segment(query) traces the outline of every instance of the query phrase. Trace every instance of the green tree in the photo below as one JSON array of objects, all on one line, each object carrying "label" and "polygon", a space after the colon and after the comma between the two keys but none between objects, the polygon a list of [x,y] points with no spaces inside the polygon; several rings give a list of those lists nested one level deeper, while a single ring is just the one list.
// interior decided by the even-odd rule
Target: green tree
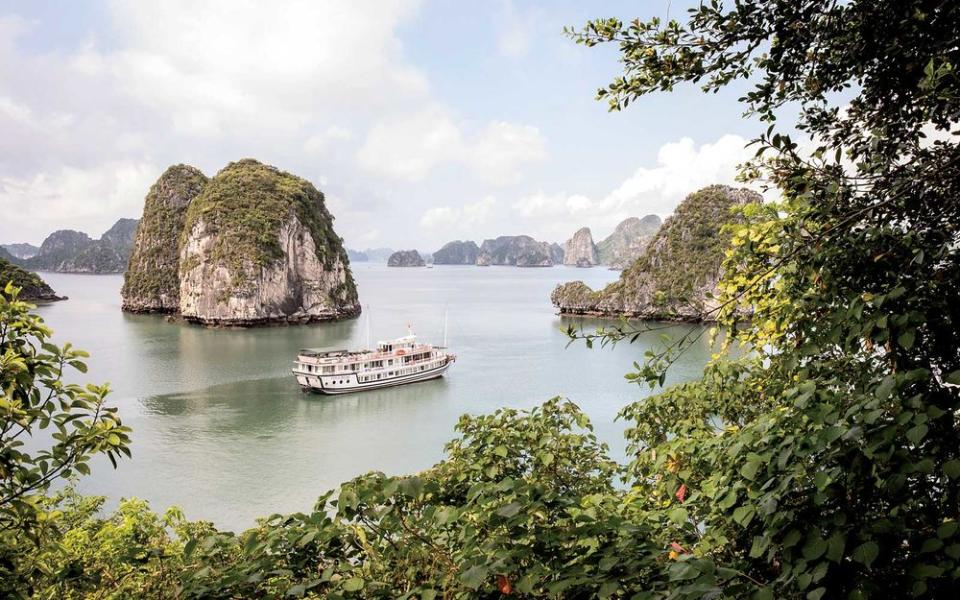
[{"label": "green tree", "polygon": [[76,474],[88,474],[91,456],[105,453],[114,464],[120,455],[129,455],[129,429],[122,425],[115,408],[104,404],[108,386],[82,385],[65,382],[65,374],[69,369],[85,373],[84,353],[67,344],[61,348],[49,343],[51,332],[39,317],[30,312],[33,306],[18,299],[19,289],[8,283],[0,295],[0,594],[23,593],[23,575],[36,566],[33,554],[45,533],[45,528],[51,517],[46,495],[52,485]]},{"label": "green tree", "polygon": [[[960,376],[960,153],[955,128],[960,120],[960,3],[943,1],[715,0],[693,8],[684,22],[597,20],[571,35],[584,45],[618,43],[625,73],[598,92],[614,111],[685,82],[696,83],[709,93],[742,78],[751,86],[742,99],[747,113],[770,126],[754,143],[757,158],[743,168],[745,179],[762,179],[779,189],[779,202],[745,208],[746,224],[732,228],[718,319],[728,334],[727,344],[742,343],[751,351],[738,360],[722,354],[699,382],[679,386],[625,409],[634,458],[630,468],[634,513],[648,520],[658,512],[681,548],[678,564],[667,571],[673,595],[781,598],[946,597],[960,595],[960,433],[957,422]],[[663,360],[632,375],[639,380],[657,381]],[[607,342],[634,334],[629,326],[600,334]],[[789,134],[797,132],[807,140],[798,144]]]}]

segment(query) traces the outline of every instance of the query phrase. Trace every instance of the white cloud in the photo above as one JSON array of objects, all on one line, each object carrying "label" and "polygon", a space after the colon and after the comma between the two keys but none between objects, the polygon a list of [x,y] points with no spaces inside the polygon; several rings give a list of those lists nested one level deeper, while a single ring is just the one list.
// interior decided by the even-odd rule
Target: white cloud
[{"label": "white cloud", "polygon": [[419,222],[421,227],[433,232],[441,232],[449,236],[464,234],[473,235],[477,227],[484,225],[489,221],[496,202],[495,197],[487,196],[477,202],[459,207],[443,206],[431,208],[424,212]]},{"label": "white cloud", "polygon": [[304,150],[310,154],[323,154],[329,151],[338,144],[349,141],[354,138],[352,132],[347,128],[335,125],[333,125],[320,132],[313,135],[306,139],[303,145]]},{"label": "white cloud", "polygon": [[381,233],[379,229],[372,229],[358,236],[358,240],[365,244],[369,244],[376,241],[380,239]]},{"label": "white cloud", "polygon": [[457,158],[461,152],[463,141],[459,128],[441,107],[431,106],[409,115],[399,116],[387,121],[381,121],[371,128],[357,156],[359,164],[367,170],[401,180],[415,182],[423,180],[431,170],[440,164]]},{"label": "white cloud", "polygon": [[511,0],[502,0],[498,18],[500,31],[497,42],[498,51],[503,55],[512,58],[521,58],[529,52],[532,41],[532,34],[537,22],[535,15],[519,11]]},{"label": "white cloud", "polygon": [[505,122],[491,122],[474,135],[465,134],[466,125],[458,122],[441,106],[433,105],[414,113],[379,122],[372,127],[357,155],[359,164],[370,172],[409,182],[420,182],[434,169],[443,165],[457,164],[466,166],[480,180],[496,186],[518,181],[525,165],[543,160],[546,156],[546,143],[536,127]]},{"label": "white cloud", "polygon": [[532,234],[548,240],[563,239],[585,224],[592,226],[594,235],[598,238],[613,229],[617,223],[628,217],[658,214],[665,217],[689,194],[707,185],[714,184],[740,185],[736,180],[737,166],[750,158],[751,154],[746,148],[747,140],[735,135],[724,135],[715,142],[698,145],[689,137],[665,144],[658,150],[656,165],[640,167],[604,197],[595,200],[581,194],[535,192],[521,197],[512,203],[511,207],[515,218],[514,227],[519,226]]},{"label": "white cloud", "polygon": [[483,179],[497,185],[503,185],[518,181],[521,177],[523,165],[539,162],[545,159],[547,154],[545,141],[537,128],[527,125],[519,125],[501,121],[488,124],[478,136],[474,142],[463,149],[466,163]]},{"label": "white cloud", "polygon": [[107,229],[120,217],[139,217],[144,197],[153,181],[159,176],[161,169],[151,163],[135,162],[109,162],[96,168],[84,169],[65,167],[49,172],[44,171],[27,178],[0,176],[0,215],[17,215],[16,230],[4,230],[5,240],[41,240],[54,229],[63,228],[66,222],[70,228],[83,230],[95,237]]},{"label": "white cloud", "polygon": [[641,167],[599,203],[600,210],[611,210],[621,213],[642,211],[646,213],[668,214],[688,194],[706,185],[717,183],[736,185],[736,167],[750,158],[751,154],[746,148],[747,140],[737,135],[725,135],[713,143],[702,144],[698,148],[691,138],[683,138],[676,142],[664,144],[658,152],[657,165],[649,168]]},{"label": "white cloud", "polygon": [[181,0],[147,3],[116,0],[111,4],[114,16],[128,46],[110,57],[113,69],[125,75],[118,81],[131,96],[170,115],[180,132],[211,136],[226,127],[250,128],[263,125],[288,131],[305,123],[318,111],[368,110],[389,106],[404,98],[420,98],[427,92],[426,76],[403,60],[402,46],[394,34],[397,25],[413,13],[419,2],[402,0],[371,2],[292,0],[272,5],[268,11],[255,0]]}]

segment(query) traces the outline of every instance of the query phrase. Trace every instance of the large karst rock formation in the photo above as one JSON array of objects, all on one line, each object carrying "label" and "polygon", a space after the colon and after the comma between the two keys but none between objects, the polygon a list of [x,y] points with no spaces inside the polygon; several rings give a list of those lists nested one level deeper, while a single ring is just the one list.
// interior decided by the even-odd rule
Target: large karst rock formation
[{"label": "large karst rock formation", "polygon": [[762,200],[758,193],[714,184],[688,196],[662,225],[641,256],[623,271],[619,280],[596,292],[580,281],[558,285],[551,295],[552,303],[564,314],[694,321],[713,320],[716,303],[712,296],[716,294],[723,255],[729,241],[721,228],[736,218],[732,210],[733,206]]},{"label": "large karst rock formation", "polygon": [[594,243],[590,229],[587,227],[583,227],[576,232],[571,239],[567,240],[564,247],[564,253],[563,264],[570,266],[590,267],[600,263],[597,247]]},{"label": "large karst rock formation", "polygon": [[642,218],[630,217],[619,223],[613,232],[606,238],[597,244],[598,255],[600,263],[619,269],[625,268],[641,256],[647,245],[662,225],[661,218],[653,213]]},{"label": "large karst rock formation", "polygon": [[548,267],[562,261],[563,251],[557,244],[536,241],[532,237],[524,235],[517,236],[501,236],[494,239],[486,239],[479,248],[476,264],[481,266],[492,265],[506,265],[522,267]]},{"label": "large karst rock formation", "polygon": [[439,250],[433,253],[433,260],[434,264],[471,265],[475,264],[480,251],[476,243],[472,241],[457,241],[448,242]]},{"label": "large karst rock formation", "polygon": [[306,180],[249,158],[229,164],[209,181],[195,168],[180,165],[170,168],[148,194],[143,222],[157,224],[139,233],[124,288],[124,306],[127,310],[177,312],[187,320],[207,325],[246,326],[273,323],[302,323],[356,316],[360,308],[347,254],[332,225],[333,218],[326,208],[323,194]]},{"label": "large karst rock formation", "polygon": [[144,211],[136,233],[134,247],[126,273],[122,294],[124,310],[135,312],[150,312],[175,313],[180,311],[179,245],[188,207],[207,183],[207,178],[200,170],[188,165],[178,164],[168,168],[153,185],[145,199]]}]

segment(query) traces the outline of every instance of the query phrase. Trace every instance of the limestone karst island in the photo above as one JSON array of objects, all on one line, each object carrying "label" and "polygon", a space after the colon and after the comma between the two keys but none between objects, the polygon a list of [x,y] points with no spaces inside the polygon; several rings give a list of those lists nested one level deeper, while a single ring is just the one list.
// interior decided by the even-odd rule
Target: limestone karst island
[{"label": "limestone karst island", "polygon": [[247,326],[274,323],[306,323],[356,316],[360,311],[356,288],[342,241],[333,230],[333,217],[326,208],[323,195],[310,182],[250,158],[230,163],[210,179],[197,169],[183,164],[169,167],[148,192],[121,293],[123,309],[132,312],[158,312],[178,314],[188,321],[209,325]]},{"label": "limestone karst island", "polygon": [[0,3],[0,437],[0,598],[18,600],[492,600],[859,600],[960,599],[960,3],[943,0],[665,0],[589,3],[568,0],[296,2],[37,0]]}]

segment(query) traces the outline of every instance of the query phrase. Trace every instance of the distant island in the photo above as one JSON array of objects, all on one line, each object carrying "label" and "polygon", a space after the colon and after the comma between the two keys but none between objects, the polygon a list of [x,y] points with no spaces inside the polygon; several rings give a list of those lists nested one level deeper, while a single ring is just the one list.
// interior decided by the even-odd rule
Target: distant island
[{"label": "distant island", "polygon": [[9,244],[2,244],[0,247],[16,259],[22,260],[31,258],[39,252],[39,247],[33,245],[28,243],[13,243]]},{"label": "distant island", "polygon": [[451,241],[446,244],[439,250],[433,253],[433,258],[434,264],[455,265],[475,265],[478,257],[480,253],[480,249],[474,241]]},{"label": "distant island", "polygon": [[387,267],[422,267],[426,264],[423,258],[417,250],[403,250],[392,253],[389,257],[387,263]]},{"label": "distant island", "polygon": [[249,326],[276,323],[303,323],[352,317],[361,313],[347,253],[333,228],[333,218],[326,208],[323,194],[308,181],[249,158],[229,164],[209,180],[200,170],[184,164],[171,166],[151,188],[146,198],[122,292],[124,311],[174,313],[193,323],[221,326]]},{"label": "distant island", "polygon": [[86,233],[68,229],[55,231],[48,236],[39,247],[21,243],[4,245],[3,247],[12,257],[12,262],[28,270],[70,273],[85,273],[96,274],[121,273],[126,269],[133,246],[133,241],[138,223],[137,219],[121,218],[97,240],[90,238]]},{"label": "distant island", "polygon": [[54,301],[67,299],[66,297],[58,296],[52,288],[35,273],[26,270],[13,262],[17,258],[4,248],[0,246],[0,295],[2,295],[7,284],[11,283],[21,289],[19,296],[20,300],[35,301]]},{"label": "distant island", "polygon": [[[581,227],[564,245],[536,240],[528,235],[504,236],[485,240],[479,245],[471,240],[456,240],[448,242],[431,255],[433,263],[439,265],[467,265],[488,266],[493,265],[527,267],[548,267],[561,264],[571,266],[588,267],[604,265],[614,269],[622,269],[642,254],[643,250],[661,225],[660,216],[650,214],[642,218],[633,217],[623,220],[608,237],[595,244],[589,227]],[[429,262],[431,257],[426,255],[425,260]]]},{"label": "distant island", "polygon": [[551,302],[564,314],[690,321],[708,321],[714,319],[716,287],[721,275],[720,267],[728,241],[721,228],[735,218],[730,210],[735,206],[761,200],[760,194],[744,188],[736,189],[728,186],[714,185],[702,189],[688,196],[662,225],[646,246],[646,250],[623,271],[619,280],[598,291],[593,290],[581,281],[558,285],[551,295]]}]

